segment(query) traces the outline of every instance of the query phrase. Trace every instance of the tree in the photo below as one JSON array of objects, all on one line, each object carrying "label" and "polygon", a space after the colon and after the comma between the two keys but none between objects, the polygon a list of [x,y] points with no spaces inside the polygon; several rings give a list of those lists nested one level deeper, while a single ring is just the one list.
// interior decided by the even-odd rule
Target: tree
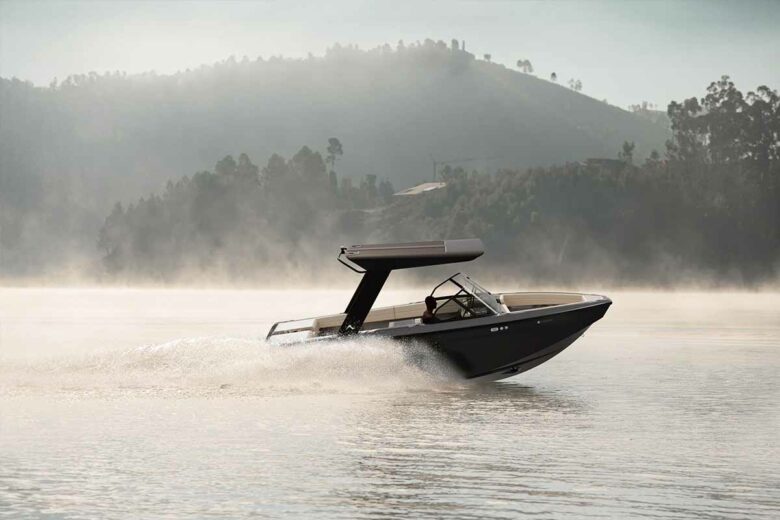
[{"label": "tree", "polygon": [[667,155],[670,159],[689,162],[696,161],[704,161],[706,144],[700,129],[698,118],[702,110],[697,98],[693,97],[680,102],[672,101],[668,106],[667,113],[670,119],[673,137],[666,142]]},{"label": "tree", "polygon": [[701,99],[689,98],[680,103],[674,101],[669,104],[667,111],[672,124],[673,138],[667,142],[667,154],[671,160],[718,164],[753,163],[762,171],[768,170],[771,164],[780,158],[780,99],[775,91],[763,86],[745,96],[738,90],[728,76],[722,76],[719,80],[711,83],[707,89],[707,94]]},{"label": "tree", "polygon": [[339,191],[342,198],[347,201],[348,205],[351,205],[354,198],[354,189],[351,177],[341,177],[340,182]]},{"label": "tree", "polygon": [[492,58],[491,54],[484,54],[484,60],[487,62],[491,62],[491,58]]},{"label": "tree", "polygon": [[314,152],[307,146],[303,146],[292,158],[290,162],[297,174],[310,183],[318,183],[326,178],[326,166],[319,152]]},{"label": "tree", "polygon": [[366,199],[370,205],[374,205],[378,195],[378,191],[376,182],[377,176],[373,174],[366,174],[365,179],[363,186],[365,193]]},{"label": "tree", "polygon": [[331,170],[328,177],[329,181],[329,187],[331,194],[335,195],[338,194],[338,179],[337,175],[335,171]]},{"label": "tree", "polygon": [[621,152],[618,153],[618,158],[627,164],[633,164],[633,155],[635,147],[635,143],[633,142],[624,141]]},{"label": "tree", "polygon": [[215,168],[215,172],[219,175],[230,177],[236,176],[237,172],[237,163],[231,155],[228,155],[216,163]]},{"label": "tree", "polygon": [[554,72],[552,72],[550,77],[551,81],[556,82],[557,82],[558,77],[556,73]]},{"label": "tree", "polygon": [[659,152],[655,149],[653,149],[648,157],[645,162],[645,167],[652,169],[656,168],[661,164],[660,156]]},{"label": "tree", "polygon": [[239,160],[235,171],[238,178],[249,181],[256,182],[259,180],[259,168],[253,164],[246,153],[242,153],[239,157]]},{"label": "tree", "polygon": [[378,190],[378,194],[382,202],[386,205],[392,203],[392,198],[395,192],[394,188],[391,182],[384,179],[380,182]]},{"label": "tree", "polygon": [[652,109],[653,105],[646,101],[642,101],[641,104],[633,104],[628,106],[629,110],[635,113],[649,112]]},{"label": "tree", "polygon": [[119,249],[124,238],[125,231],[124,226],[126,216],[123,207],[118,201],[114,206],[112,212],[106,219],[102,228],[100,229],[98,237],[98,247],[104,251],[104,264],[109,272],[117,272],[121,266],[118,264]]},{"label": "tree", "polygon": [[327,156],[327,161],[330,165],[331,171],[335,171],[335,163],[338,157],[343,156],[343,150],[341,142],[336,137],[332,137],[328,139]]},{"label": "tree", "polygon": [[520,69],[525,73],[533,73],[533,67],[530,61],[526,59],[525,60],[521,59],[519,60],[518,60],[516,65]]},{"label": "tree", "polygon": [[748,105],[747,112],[747,126],[745,133],[747,138],[746,151],[747,157],[758,163],[760,167],[767,168],[771,162],[780,162],[780,98],[776,90],[771,90],[766,86],[759,86],[755,92],[748,92],[746,99]]},{"label": "tree", "polygon": [[725,74],[719,81],[712,82],[707,89],[707,95],[700,101],[704,116],[698,121],[703,124],[699,128],[708,134],[707,146],[710,160],[715,163],[737,162],[747,156],[746,134],[748,118],[747,109],[747,104],[742,94]]},{"label": "tree", "polygon": [[272,191],[275,190],[281,186],[287,176],[288,168],[287,164],[284,158],[277,154],[273,154],[269,159],[265,168],[263,168],[263,177],[264,183],[268,189]]}]

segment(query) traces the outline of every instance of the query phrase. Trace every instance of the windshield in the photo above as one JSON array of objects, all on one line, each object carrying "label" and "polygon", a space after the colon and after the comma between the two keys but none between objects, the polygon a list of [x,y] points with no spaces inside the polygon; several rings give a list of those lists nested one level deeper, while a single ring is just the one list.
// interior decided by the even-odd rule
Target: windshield
[{"label": "windshield", "polygon": [[[503,312],[495,297],[488,291],[465,275],[458,273],[436,286],[431,294],[437,300],[437,307],[434,313],[437,318],[447,320],[473,318],[499,314]],[[455,289],[455,294],[437,295],[437,293],[446,292],[444,288]]]},{"label": "windshield", "polygon": [[461,287],[467,292],[480,300],[484,304],[491,309],[494,313],[499,314],[503,312],[495,296],[486,289],[466,275],[461,273],[459,273],[450,278],[453,282]]}]

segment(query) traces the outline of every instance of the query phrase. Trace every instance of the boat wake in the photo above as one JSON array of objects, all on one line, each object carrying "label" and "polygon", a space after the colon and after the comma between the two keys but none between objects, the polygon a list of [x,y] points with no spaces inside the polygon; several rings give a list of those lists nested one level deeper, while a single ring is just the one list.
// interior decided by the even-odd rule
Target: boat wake
[{"label": "boat wake", "polygon": [[[127,396],[200,397],[219,396],[255,396],[316,393],[364,393],[429,389],[442,386],[458,385],[453,371],[445,362],[423,347],[408,347],[406,354],[397,342],[373,338],[362,338],[326,344],[276,347],[261,341],[233,338],[189,338],[156,345],[144,346],[123,351],[75,357],[49,358],[31,361],[3,361],[0,365],[0,395],[57,394],[100,397]],[[410,364],[408,348],[413,349],[414,362]]]}]

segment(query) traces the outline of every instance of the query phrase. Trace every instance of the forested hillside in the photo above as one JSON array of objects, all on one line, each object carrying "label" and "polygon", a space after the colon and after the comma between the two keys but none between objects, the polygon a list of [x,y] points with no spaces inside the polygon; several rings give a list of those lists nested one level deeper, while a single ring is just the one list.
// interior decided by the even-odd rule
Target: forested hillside
[{"label": "forested hillside", "polygon": [[276,153],[291,158],[304,143],[315,148],[336,135],[345,146],[337,170],[342,177],[387,179],[400,189],[432,175],[432,162],[461,161],[466,168],[490,173],[503,168],[525,169],[593,157],[614,157],[624,139],[636,143],[635,156],[647,156],[653,148],[661,149],[669,131],[664,124],[630,113],[548,80],[477,58],[455,45],[427,41],[419,44],[388,46],[366,51],[336,45],[323,56],[297,60],[279,58],[233,59],[172,75],[90,74],[70,77],[42,89],[18,80],[0,79],[0,275],[33,275],[76,259],[90,259],[97,253],[93,239],[105,214],[117,200],[126,203],[162,189],[168,181],[210,167],[216,158],[243,153],[261,161]]},{"label": "forested hillside", "polygon": [[477,236],[484,239],[489,253],[481,263],[494,275],[524,276],[536,282],[581,283],[596,279],[629,284],[756,284],[777,279],[780,260],[780,96],[766,86],[743,95],[726,76],[709,87],[705,96],[671,103],[667,109],[674,133],[662,158],[657,152],[645,159],[637,158],[633,142],[624,142],[617,159],[575,162],[545,168],[502,169],[492,175],[446,166],[439,172],[447,188],[412,197],[393,197],[390,183],[369,175],[355,185],[332,170],[342,146],[332,139],[325,156],[305,146],[288,161],[274,154],[263,168],[255,167],[248,156],[228,157],[217,163],[213,173],[203,172],[170,185],[161,196],[143,199],[129,207],[116,206],[99,234],[106,274],[112,278],[175,281],[216,271],[231,279],[275,280],[273,273],[322,271],[324,252],[335,253],[338,245],[375,241],[404,241]]}]

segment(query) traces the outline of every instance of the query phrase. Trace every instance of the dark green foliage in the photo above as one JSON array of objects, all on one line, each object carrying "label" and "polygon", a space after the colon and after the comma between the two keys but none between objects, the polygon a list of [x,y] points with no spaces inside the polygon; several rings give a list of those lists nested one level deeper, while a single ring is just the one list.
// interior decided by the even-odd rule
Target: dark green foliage
[{"label": "dark green foliage", "polygon": [[447,188],[387,209],[381,223],[387,239],[421,240],[435,237],[454,238],[477,236],[485,239],[493,272],[512,273],[546,281],[578,281],[600,277],[631,284],[692,282],[703,279],[717,283],[757,283],[774,277],[780,257],[780,234],[777,217],[777,163],[767,176],[753,170],[721,165],[702,165],[691,169],[687,164],[651,162],[640,168],[629,165],[619,169],[572,163],[558,167],[520,171],[505,170],[490,176],[466,173],[459,169],[450,173]]},{"label": "dark green foliage", "polygon": [[763,87],[744,97],[725,79],[711,85],[701,103],[694,98],[668,106],[674,130],[667,162],[654,149],[641,167],[634,165],[635,142],[625,140],[616,160],[600,158],[553,167],[524,170],[503,169],[491,176],[446,165],[439,171],[446,188],[414,197],[394,197],[391,183],[368,173],[355,184],[349,176],[338,181],[331,168],[343,149],[339,140],[329,139],[327,162],[331,167],[329,175],[321,154],[304,147],[289,160],[273,154],[259,177],[249,158],[242,154],[237,163],[229,156],[218,162],[214,174],[203,172],[168,187],[163,197],[150,196],[125,210],[116,205],[99,236],[106,267],[110,272],[170,279],[187,267],[219,266],[232,275],[248,276],[283,252],[311,267],[321,265],[321,251],[334,251],[335,242],[426,240],[436,238],[482,237],[489,252],[483,263],[494,273],[510,273],[545,281],[579,281],[602,277],[625,283],[680,283],[704,278],[715,283],[757,283],[775,278],[780,260],[780,175],[777,93]]},{"label": "dark green foliage", "polygon": [[633,156],[635,147],[635,143],[631,142],[625,141],[622,146],[620,153],[618,154],[618,158],[627,164],[633,164]]},{"label": "dark green foliage", "polygon": [[[321,251],[335,252],[335,244],[365,240],[402,241],[479,236],[486,242],[489,253],[484,262],[495,273],[510,273],[545,281],[574,282],[599,277],[625,283],[677,283],[703,279],[718,283],[758,283],[775,275],[780,255],[780,229],[777,225],[778,163],[765,173],[743,166],[661,162],[656,154],[643,167],[572,163],[561,166],[523,171],[503,170],[491,176],[445,167],[442,173],[448,187],[422,196],[393,199],[391,183],[368,175],[355,187],[349,177],[343,179],[337,196],[332,196],[323,166],[307,170],[301,165],[317,163],[318,154],[304,148],[289,162],[275,155],[269,161],[259,182],[204,172],[170,185],[162,197],[147,197],[125,211],[117,204],[99,235],[106,269],[114,274],[172,280],[188,269],[223,269],[232,277],[249,277],[263,268],[279,269],[279,251],[313,269],[321,265]],[[268,173],[284,171],[275,184],[268,183]]]},{"label": "dark green foliage", "polygon": [[[518,69],[522,70],[525,74],[533,73],[534,70],[532,65],[530,61],[526,59],[525,60],[521,59],[519,60],[518,60],[516,64]],[[553,75],[555,74],[554,72]]]},{"label": "dark green foliage", "polygon": [[125,210],[117,203],[100,231],[98,244],[104,254],[104,268],[112,277],[146,278],[169,281],[188,275],[219,271],[221,275],[236,278],[252,277],[262,270],[277,267],[271,262],[285,262],[305,251],[308,256],[312,251],[333,249],[332,241],[337,238],[350,241],[344,234],[362,233],[364,214],[352,208],[367,210],[386,203],[393,190],[390,181],[382,180],[377,191],[375,174],[361,179],[360,189],[344,189],[335,193],[322,156],[304,145],[289,161],[274,153],[261,172],[244,153],[237,162],[229,155],[217,162],[214,173],[202,172],[168,185],[163,195],[144,198]]},{"label": "dark green foliage", "polygon": [[735,164],[749,162],[761,169],[767,169],[771,163],[780,160],[780,95],[764,85],[744,96],[726,75],[709,85],[706,96],[700,99],[693,97],[685,100],[681,103],[673,102],[669,105],[668,112],[674,136],[667,144],[667,155],[673,160],[713,164]]},{"label": "dark green foliage", "polygon": [[339,157],[343,155],[343,150],[341,142],[335,137],[332,137],[328,139],[327,155],[328,161],[331,167],[331,171],[333,171],[335,167],[335,162]]},{"label": "dark green foliage", "polygon": [[780,264],[780,108],[777,92],[763,86],[744,97],[725,76],[710,85],[704,98],[670,103],[668,112],[675,133],[668,146],[669,161],[663,161],[654,149],[641,168],[633,166],[635,144],[626,140],[617,156],[621,162],[598,159],[556,167],[524,171],[504,170],[492,176],[473,174],[446,166],[441,177],[449,183],[445,190],[432,193],[423,200],[412,200],[392,207],[384,214],[384,231],[393,238],[415,239],[481,236],[488,245],[493,263],[547,280],[601,275],[629,283],[682,282],[703,276],[711,282],[754,283],[774,279]]}]

